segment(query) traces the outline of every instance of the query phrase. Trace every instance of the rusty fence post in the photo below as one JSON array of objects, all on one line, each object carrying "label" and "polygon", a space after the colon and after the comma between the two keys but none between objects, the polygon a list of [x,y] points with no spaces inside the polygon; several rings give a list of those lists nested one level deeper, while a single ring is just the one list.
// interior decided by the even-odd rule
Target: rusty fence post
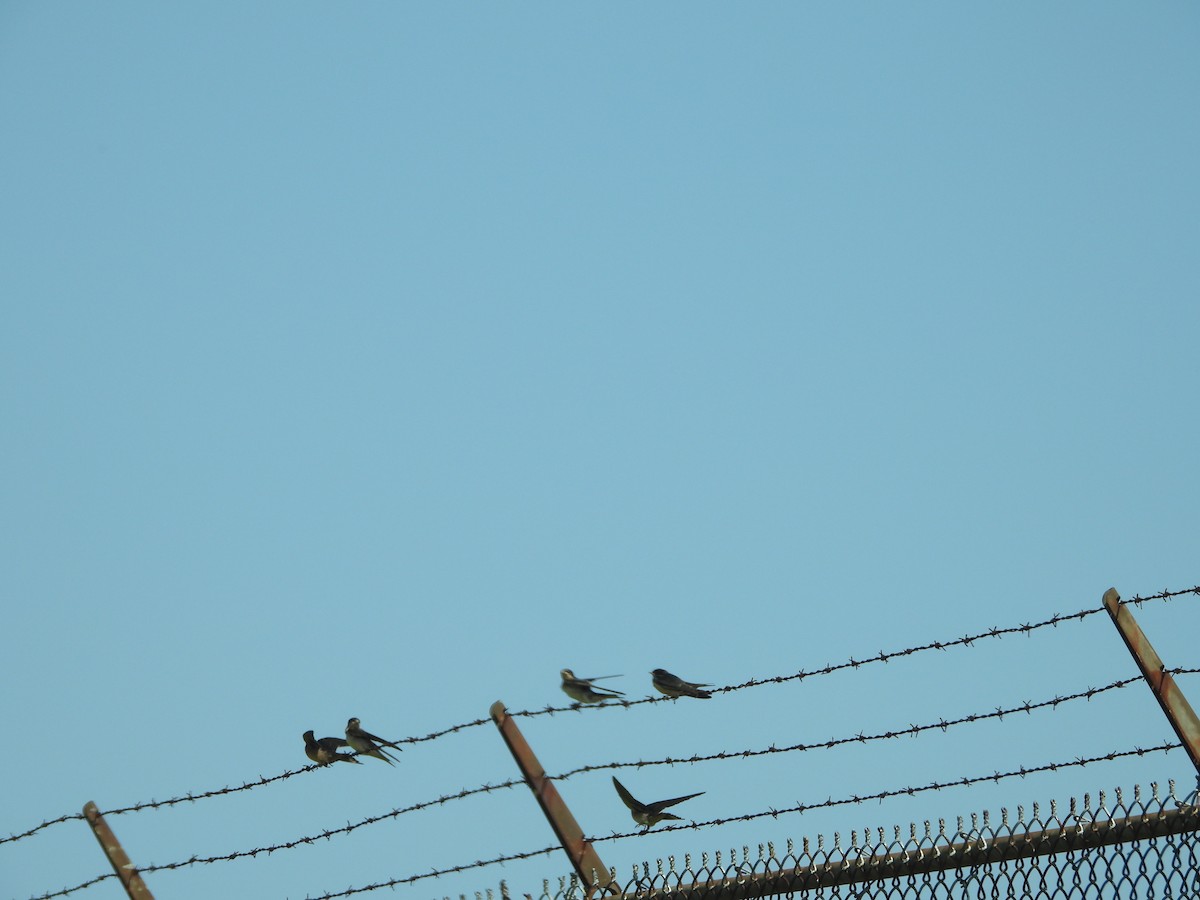
[{"label": "rusty fence post", "polygon": [[83,808],[83,812],[99,843],[131,900],[153,900],[153,895],[145,884],[119,842],[101,814],[94,802],[89,801]]},{"label": "rusty fence post", "polygon": [[581,828],[512,718],[508,714],[502,701],[496,701],[489,710],[491,716],[556,836],[570,860],[589,896],[599,889],[611,890],[611,875],[590,843],[585,839]]},{"label": "rusty fence post", "polygon": [[1128,608],[1120,604],[1120,595],[1113,587],[1102,596],[1104,605],[1171,725],[1187,752],[1200,777],[1200,720],[1148,640]]}]

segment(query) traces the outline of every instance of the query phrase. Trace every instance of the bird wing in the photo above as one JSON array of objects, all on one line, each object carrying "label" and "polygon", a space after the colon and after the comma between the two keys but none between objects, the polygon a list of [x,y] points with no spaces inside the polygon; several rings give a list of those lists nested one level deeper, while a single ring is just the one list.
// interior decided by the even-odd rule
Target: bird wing
[{"label": "bird wing", "polygon": [[620,675],[607,675],[603,676],[596,676],[582,680],[591,681],[602,680],[609,679],[617,677],[623,677]]},{"label": "bird wing", "polygon": [[377,736],[363,730],[359,729],[358,734],[380,745],[393,748],[402,751],[402,748],[398,747],[395,743],[385,740]]},{"label": "bird wing", "polygon": [[615,696],[624,696],[621,692],[600,686],[593,685],[589,679],[564,679],[562,685],[564,689],[573,689],[594,694],[596,696],[602,697]]},{"label": "bird wing", "polygon": [[636,812],[645,810],[645,807],[628,792],[628,790],[613,776],[612,780],[615,788],[625,805],[632,811]]},{"label": "bird wing", "polygon": [[656,801],[648,805],[649,810],[657,813],[669,807],[701,795],[706,792],[700,792],[692,794],[667,800]]}]

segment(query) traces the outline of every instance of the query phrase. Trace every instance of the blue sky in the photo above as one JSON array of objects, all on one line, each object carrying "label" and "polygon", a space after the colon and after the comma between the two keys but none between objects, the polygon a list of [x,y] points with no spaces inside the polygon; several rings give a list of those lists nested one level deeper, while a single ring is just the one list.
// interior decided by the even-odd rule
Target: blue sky
[{"label": "blue sky", "polygon": [[[0,296],[0,407],[6,463],[0,471],[1,647],[10,677],[0,711],[20,754],[3,782],[5,836],[96,802],[104,809],[242,783],[305,766],[300,733],[338,734],[351,714],[385,737],[414,737],[483,716],[497,698],[516,711],[564,703],[557,670],[625,676],[609,685],[645,697],[653,667],[724,686],[1096,607],[1109,585],[1129,596],[1196,586],[1198,227],[1197,8],[1181,3],[844,6],[832,4],[5,4],[0,6]],[[1135,672],[1105,615],[1034,633],[716,698],[521,720],[550,773],[581,765],[810,742],[984,712],[1110,683]],[[682,809],[698,821],[1162,743],[1174,738],[1146,689],[1139,684],[1060,710],[858,747],[617,773],[643,799],[706,791]],[[517,774],[496,732],[488,725],[408,747],[399,766],[339,766],[193,804],[110,819],[135,862],[160,864],[276,844]],[[308,896],[553,844],[530,794],[523,788],[477,796],[274,855],[147,875],[158,897]],[[1180,751],[992,785],[597,845],[621,874],[641,860],[957,815],[1191,775]],[[0,847],[2,894],[20,899],[82,882],[109,869],[89,831],[75,820]],[[1200,602],[1187,596],[1136,613],[1168,665],[1199,667]],[[494,888],[502,876],[518,894],[569,871],[561,854],[405,887],[414,899]],[[586,832],[597,837],[633,828],[604,771],[560,785]],[[73,896],[119,897],[113,879]]]}]

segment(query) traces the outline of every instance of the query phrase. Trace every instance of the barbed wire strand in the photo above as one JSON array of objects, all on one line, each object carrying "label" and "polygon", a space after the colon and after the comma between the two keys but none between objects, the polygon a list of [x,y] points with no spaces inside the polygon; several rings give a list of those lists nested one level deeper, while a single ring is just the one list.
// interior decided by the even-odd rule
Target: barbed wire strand
[{"label": "barbed wire strand", "polygon": [[50,900],[54,898],[65,896],[87,888],[103,881],[117,877],[116,873],[111,872],[103,874],[81,884],[50,893],[46,893],[29,899],[31,900]]},{"label": "barbed wire strand", "polygon": [[145,872],[175,869],[197,864],[207,864],[256,857],[315,843],[321,840],[328,840],[335,836],[350,833],[360,828],[395,818],[403,815],[468,797],[525,785],[524,779],[515,779],[496,784],[467,789],[378,815],[369,817],[341,827],[282,843],[207,857],[194,856],[189,859],[167,864],[145,866],[139,870]]},{"label": "barbed wire strand", "polygon": [[[809,671],[802,670],[790,675],[748,680],[739,684],[715,688],[713,693],[727,693],[767,684],[776,684],[832,674],[836,672],[907,656],[930,650],[945,650],[958,646],[969,646],[980,640],[1033,631],[1071,621],[1079,621],[1103,611],[1103,606],[1064,615],[1058,614],[1042,621],[1004,628],[994,627],[978,634],[947,641],[939,641],[891,652],[881,651],[878,655],[860,660],[851,659],[845,662]],[[117,815],[162,808],[253,789],[290,778],[323,767],[310,765],[239,785],[199,792],[192,792],[162,801],[150,800],[123,807],[102,811],[103,815]],[[511,717],[532,717],[615,707],[628,708],[649,703],[660,703],[673,699],[664,696],[629,700],[618,700],[585,706],[575,704],[560,707],[550,706],[535,710],[508,711]],[[490,722],[490,718],[480,718],[435,731],[425,735],[400,739],[394,743],[416,744],[433,740]],[[85,819],[80,812],[47,820],[22,832],[0,838],[0,845],[26,839],[53,825]],[[1186,594],[1200,595],[1200,585],[1177,591],[1165,590],[1155,595],[1137,596],[1121,601],[1122,605],[1140,605],[1157,600],[1167,601]]]},{"label": "barbed wire strand", "polygon": [[[856,735],[832,739],[823,742],[801,743],[785,746],[701,754],[681,758],[669,757],[658,759],[584,765],[552,777],[556,781],[564,781],[576,775],[595,771],[668,765],[689,764],[718,760],[753,758],[777,753],[800,752],[818,749],[830,749],[849,744],[864,744],[876,741],[917,735],[934,730],[944,731],[956,726],[993,719],[1001,720],[1007,716],[1049,708],[1056,708],[1062,704],[1082,699],[1090,700],[1096,696],[1142,681],[1141,675],[1094,688],[1037,702],[1027,701],[1019,705],[1006,708],[997,708],[992,712],[966,715],[953,719],[943,719],[922,725],[912,724],[905,728],[868,735],[861,732]],[[1196,670],[1169,670],[1172,674],[1200,672]]]},{"label": "barbed wire strand", "polygon": [[558,845],[537,850],[520,852],[497,857],[489,860],[470,863],[439,870],[433,870],[422,874],[389,880],[359,887],[350,887],[343,891],[323,894],[318,897],[306,897],[306,900],[330,900],[385,888],[393,888],[418,881],[514,861],[527,859],[542,855],[548,855],[560,850]]},{"label": "barbed wire strand", "polygon": [[[1090,757],[1080,757],[1070,761],[1045,764],[986,775],[965,777],[945,782],[933,782],[927,785],[880,791],[876,793],[829,800],[781,809],[771,809],[743,815],[661,827],[656,829],[656,833],[697,829],[770,817],[777,818],[782,815],[863,803],[874,800],[880,801],[902,796],[914,796],[918,794],[958,787],[967,787],[986,782],[998,783],[1003,780],[1069,768],[1086,766],[1096,763],[1159,752],[1167,752],[1184,747],[1179,743],[1168,743],[1148,748],[1137,748]],[[586,839],[594,843],[643,836],[642,830]]]},{"label": "barbed wire strand", "polygon": [[[325,894],[318,898],[309,898],[309,900],[329,900],[384,888],[391,888],[441,876],[550,854],[560,850],[560,846],[556,845],[536,850],[519,852],[436,870],[359,887],[351,887],[341,892]],[[47,900],[68,895],[91,886],[99,882],[116,877],[115,873],[108,873],[76,886],[30,898],[30,900]],[[136,870],[141,874],[171,868],[176,868],[190,863],[181,863],[177,865],[143,867]]]},{"label": "barbed wire strand", "polygon": [[[246,791],[325,767],[314,764],[268,777],[262,776],[257,780],[243,783],[237,786],[228,786],[202,792],[192,792],[162,801],[153,800],[141,802],[128,806],[101,811],[102,815],[109,816],[161,808],[218,796]],[[80,812],[48,820],[21,833],[0,839],[0,844],[17,841],[31,836],[46,828],[64,822],[81,820],[85,818]],[[425,736],[404,739],[403,743],[414,743],[433,740],[445,735],[471,727],[487,723],[491,719],[481,719],[437,731]]]}]

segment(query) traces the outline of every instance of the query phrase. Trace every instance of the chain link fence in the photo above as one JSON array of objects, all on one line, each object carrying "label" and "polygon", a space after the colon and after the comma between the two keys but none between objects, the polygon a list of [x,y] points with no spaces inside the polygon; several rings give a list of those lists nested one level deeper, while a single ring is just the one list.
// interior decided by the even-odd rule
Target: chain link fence
[{"label": "chain link fence", "polygon": [[[1016,898],[1050,898],[1066,900],[1200,899],[1200,807],[1195,794],[1186,800],[1177,800],[1173,782],[1164,797],[1153,784],[1148,795],[1136,787],[1128,798],[1118,790],[1110,800],[1104,794],[1061,805],[1017,807],[1015,817],[1003,809],[998,819],[985,813],[950,827],[943,821],[891,831],[851,832],[848,841],[835,834],[831,841],[760,845],[755,854],[749,849],[643,863],[626,879],[616,873],[606,892],[615,900],[736,900],[783,895],[815,900],[862,898],[985,900]],[[587,895],[575,878],[561,879],[556,889],[544,881],[540,900],[583,900]]]}]

